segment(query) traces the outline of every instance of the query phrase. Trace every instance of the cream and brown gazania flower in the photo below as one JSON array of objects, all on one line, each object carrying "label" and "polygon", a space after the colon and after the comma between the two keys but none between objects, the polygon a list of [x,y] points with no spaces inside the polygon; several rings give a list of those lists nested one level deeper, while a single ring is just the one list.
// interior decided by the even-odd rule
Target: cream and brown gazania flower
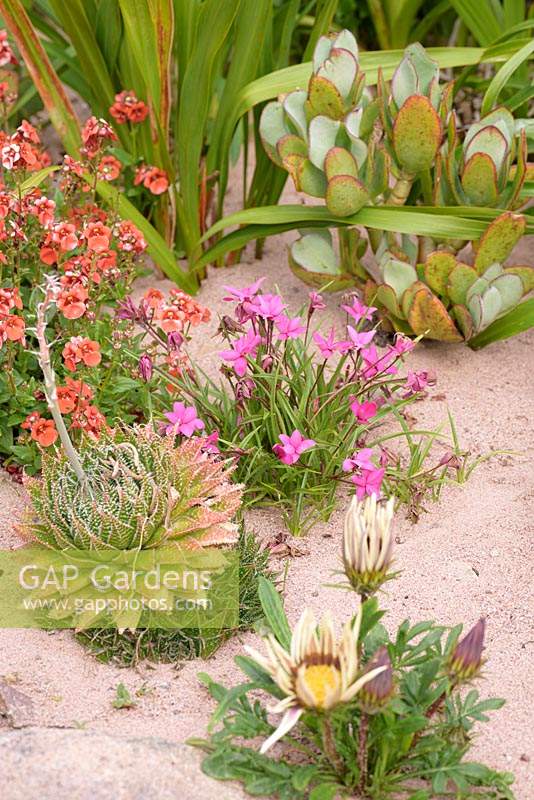
[{"label": "cream and brown gazania flower", "polygon": [[288,653],[271,634],[265,640],[267,656],[262,655],[252,648],[246,647],[247,652],[272,678],[286,696],[272,709],[272,713],[285,713],[277,729],[262,745],[261,752],[265,752],[292,728],[306,709],[322,712],[329,711],[338,705],[352,700],[364,684],[383,671],[384,667],[379,667],[359,677],[358,641],[361,618],[361,610],[355,618],[345,624],[340,641],[336,642],[333,621],[330,614],[326,615],[318,626],[312,611],[306,608],[294,629]]},{"label": "cream and brown gazania flower", "polygon": [[394,499],[390,498],[386,503],[378,502],[375,494],[361,502],[354,496],[345,515],[342,554],[344,571],[353,589],[364,596],[372,594],[389,578],[388,571],[392,563],[393,547],[392,523],[394,510]]}]

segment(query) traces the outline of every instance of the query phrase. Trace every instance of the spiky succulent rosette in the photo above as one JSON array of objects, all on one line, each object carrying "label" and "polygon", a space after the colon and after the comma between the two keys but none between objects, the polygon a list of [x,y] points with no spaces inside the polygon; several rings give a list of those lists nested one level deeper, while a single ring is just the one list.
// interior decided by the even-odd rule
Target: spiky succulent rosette
[{"label": "spiky succulent rosette", "polygon": [[85,437],[78,454],[88,481],[81,483],[64,452],[43,452],[41,478],[27,478],[26,485],[32,505],[21,527],[24,534],[53,549],[147,549],[175,543],[191,548],[213,545],[234,544],[237,539],[237,527],[231,521],[240,505],[242,488],[231,481],[232,466],[203,451],[202,438],[189,439],[176,446],[174,437],[163,437],[148,426],[122,426],[103,433],[98,441]]}]

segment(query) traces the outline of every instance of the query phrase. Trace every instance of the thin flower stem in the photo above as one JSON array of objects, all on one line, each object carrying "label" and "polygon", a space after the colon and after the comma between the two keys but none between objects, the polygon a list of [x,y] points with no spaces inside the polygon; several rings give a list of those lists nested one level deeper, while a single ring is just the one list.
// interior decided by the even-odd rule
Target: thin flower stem
[{"label": "thin flower stem", "polygon": [[44,377],[44,387],[46,400],[56,426],[65,453],[74,471],[82,485],[87,485],[88,479],[68,432],[58,405],[55,376],[50,357],[50,348],[46,339],[46,311],[54,301],[55,293],[55,284],[50,277],[47,281],[45,299],[37,306],[37,317],[36,336],[39,348],[38,360]]},{"label": "thin flower stem", "polygon": [[359,794],[363,797],[367,783],[368,763],[368,748],[367,741],[368,737],[369,717],[365,712],[362,712],[359,731],[358,754],[359,779],[358,790]]},{"label": "thin flower stem", "polygon": [[325,752],[330,762],[334,768],[338,776],[343,776],[345,769],[343,761],[336,748],[334,736],[331,721],[327,714],[323,719],[323,744]]}]

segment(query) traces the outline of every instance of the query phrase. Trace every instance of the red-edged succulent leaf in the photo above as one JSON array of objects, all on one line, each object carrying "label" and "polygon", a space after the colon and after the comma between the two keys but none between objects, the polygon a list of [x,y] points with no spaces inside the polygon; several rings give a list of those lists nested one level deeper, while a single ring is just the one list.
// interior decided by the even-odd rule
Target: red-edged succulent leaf
[{"label": "red-edged succulent leaf", "polygon": [[498,198],[498,188],[497,171],[494,163],[491,157],[486,153],[479,152],[472,155],[465,165],[461,178],[461,185],[469,201],[474,205],[492,207],[496,202]]},{"label": "red-edged succulent leaf", "polygon": [[425,335],[429,338],[447,342],[458,342],[464,340],[442,302],[427,289],[422,289],[415,294],[409,311],[408,320],[413,331],[418,335]]},{"label": "red-edged succulent leaf", "polygon": [[308,88],[308,99],[306,102],[306,107],[309,117],[313,117],[319,115],[323,115],[336,120],[341,120],[344,115],[344,104],[340,93],[334,84],[324,77],[316,75],[311,76]]},{"label": "red-edged succulent leaf", "polygon": [[452,312],[456,320],[458,326],[463,334],[465,340],[469,340],[474,332],[472,316],[464,305],[453,305]]},{"label": "red-edged succulent leaf", "polygon": [[344,148],[340,147],[333,147],[328,152],[325,158],[324,169],[326,176],[328,180],[338,175],[346,175],[358,178],[358,170],[356,162],[354,158],[350,152]]},{"label": "red-edged succulent leaf", "polygon": [[408,98],[397,114],[393,129],[393,143],[396,156],[402,168],[407,172],[414,175],[433,166],[442,138],[442,125],[439,116],[428,99],[420,95],[415,95]]},{"label": "red-edged succulent leaf", "polygon": [[276,148],[279,156],[282,161],[288,156],[293,155],[299,155],[307,157],[307,146],[305,141],[296,135],[292,134],[287,134],[280,139],[277,143]]},{"label": "red-edged succulent leaf", "polygon": [[491,223],[480,239],[476,248],[475,268],[479,274],[483,273],[488,267],[495,263],[504,263],[523,234],[526,227],[526,220],[524,216],[515,214],[511,212],[505,212]]},{"label": "red-edged succulent leaf", "polygon": [[435,251],[428,256],[424,266],[424,278],[429,287],[436,293],[442,295],[446,294],[449,276],[457,263],[455,257],[450,253],[439,251]]},{"label": "red-edged succulent leaf", "polygon": [[476,153],[488,154],[499,171],[508,153],[508,144],[502,132],[495,126],[489,125],[479,130],[471,139],[465,150],[465,157],[467,161]]},{"label": "red-edged succulent leaf", "polygon": [[467,292],[472,285],[474,284],[478,277],[476,270],[472,267],[463,263],[459,262],[450,273],[447,288],[447,294],[453,303],[461,305],[465,304]]},{"label": "red-edged succulent leaf", "polygon": [[348,175],[337,175],[328,180],[325,197],[327,206],[330,212],[335,215],[341,217],[345,217],[357,213],[365,204],[369,199],[369,194],[366,188],[358,179]]},{"label": "red-edged succulent leaf", "polygon": [[414,298],[418,291],[423,290],[428,291],[428,288],[424,282],[420,280],[418,280],[409,287],[404,293],[402,297],[401,303],[402,309],[402,313],[404,317],[408,318],[410,309],[413,302]]}]

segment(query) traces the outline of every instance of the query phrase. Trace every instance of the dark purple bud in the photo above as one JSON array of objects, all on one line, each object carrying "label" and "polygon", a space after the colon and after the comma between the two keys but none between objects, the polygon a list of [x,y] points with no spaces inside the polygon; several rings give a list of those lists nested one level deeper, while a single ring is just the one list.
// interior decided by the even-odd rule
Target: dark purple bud
[{"label": "dark purple bud", "polygon": [[384,646],[379,648],[372,658],[365,667],[364,675],[378,668],[383,668],[382,672],[376,675],[362,687],[359,697],[360,703],[362,707],[367,713],[371,713],[379,711],[390,700],[394,693],[394,688],[393,669],[387,648]]},{"label": "dark purple bud", "polygon": [[460,469],[461,465],[461,461],[459,457],[453,453],[454,452],[449,451],[442,456],[439,462],[438,466],[447,466],[454,469]]},{"label": "dark purple bud", "polygon": [[481,618],[476,624],[457,644],[450,658],[449,667],[449,672],[452,678],[457,682],[469,680],[479,674],[482,663],[482,654],[484,647],[485,623],[485,619]]},{"label": "dark purple bud", "polygon": [[253,394],[255,388],[255,384],[253,380],[249,378],[247,378],[239,381],[236,386],[235,393],[237,401],[246,400],[251,398]]},{"label": "dark purple bud", "polygon": [[273,362],[273,357],[268,354],[266,354],[262,359],[261,363],[262,369],[266,372],[270,372],[272,368]]},{"label": "dark purple bud", "polygon": [[146,321],[147,317],[146,308],[142,301],[137,307],[131,298],[132,297],[128,297],[121,302],[116,312],[116,317],[123,320],[128,320],[138,322]]},{"label": "dark purple bud", "polygon": [[179,351],[185,340],[183,335],[178,331],[173,331],[167,335],[167,342],[170,350],[175,351]]},{"label": "dark purple bud", "polygon": [[138,367],[141,378],[146,382],[150,381],[153,373],[153,364],[152,360],[148,354],[143,354],[140,358]]}]

